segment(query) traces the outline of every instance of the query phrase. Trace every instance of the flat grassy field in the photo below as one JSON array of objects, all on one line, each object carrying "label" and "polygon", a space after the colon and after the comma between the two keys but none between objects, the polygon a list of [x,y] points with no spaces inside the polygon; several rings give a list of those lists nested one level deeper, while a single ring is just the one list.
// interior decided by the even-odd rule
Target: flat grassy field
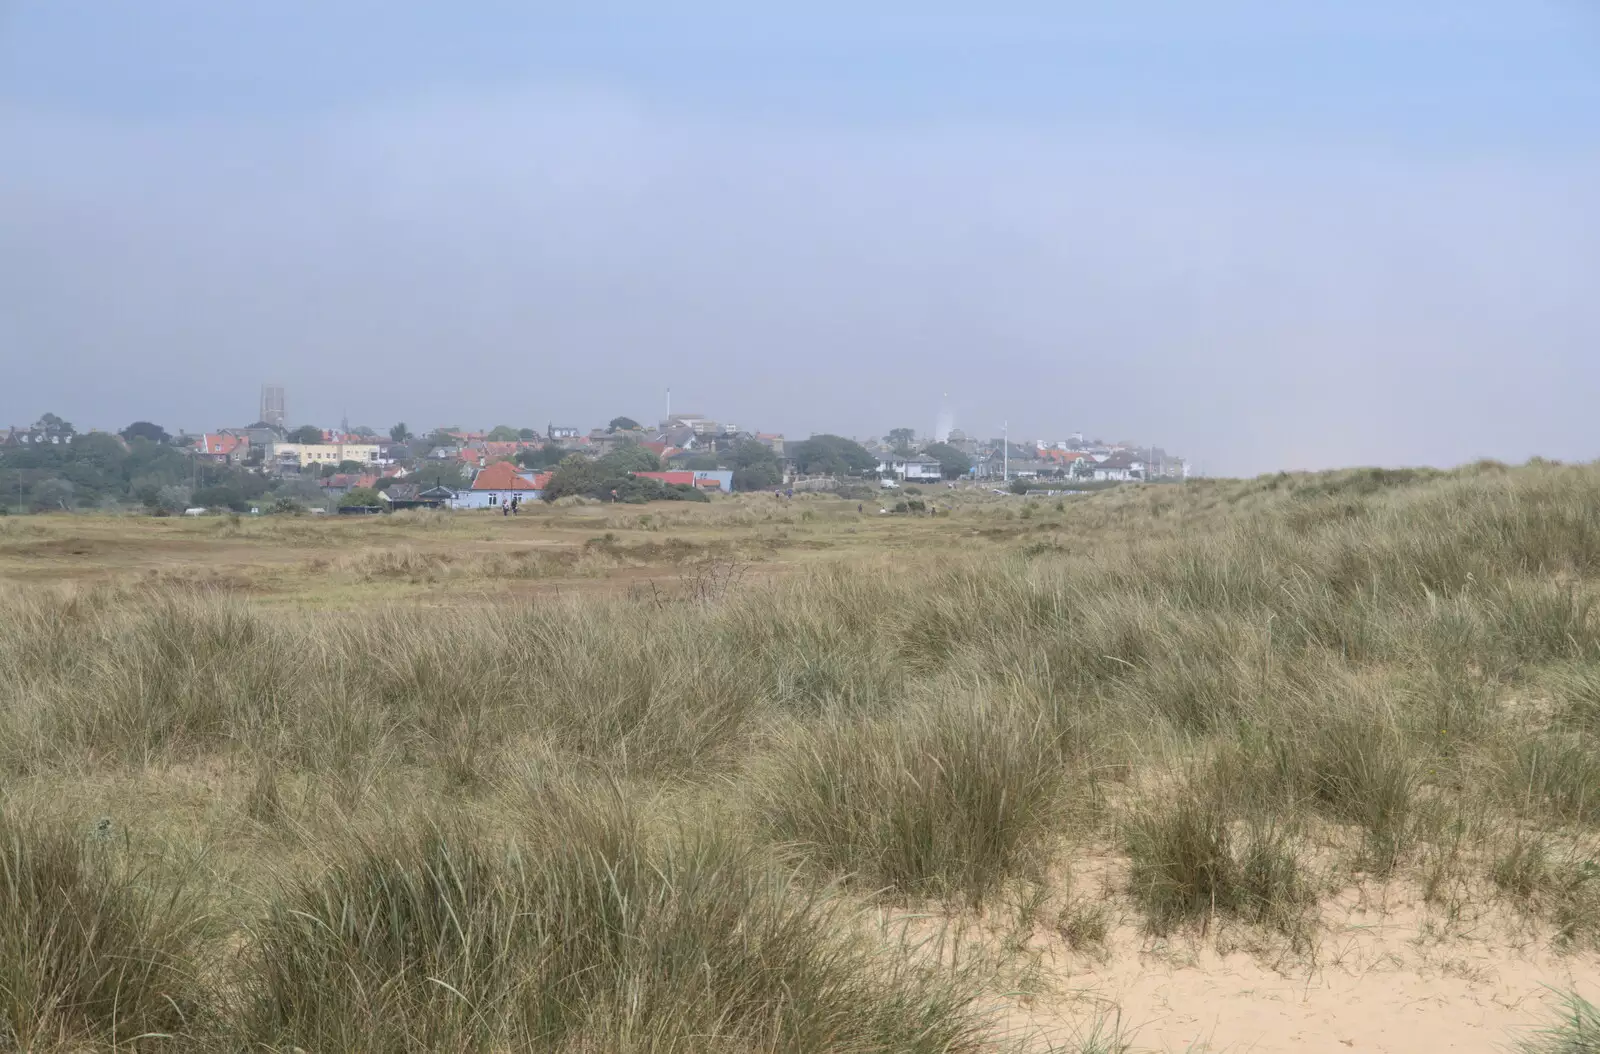
[{"label": "flat grassy field", "polygon": [[0,1049],[312,1051],[964,1051],[1597,1049],[1600,965],[1600,468],[1482,464],[1448,473],[1363,471],[1135,487],[1057,499],[928,490],[938,515],[890,515],[834,497],[530,508],[521,516],[435,513],[366,518],[37,516],[0,518]]}]

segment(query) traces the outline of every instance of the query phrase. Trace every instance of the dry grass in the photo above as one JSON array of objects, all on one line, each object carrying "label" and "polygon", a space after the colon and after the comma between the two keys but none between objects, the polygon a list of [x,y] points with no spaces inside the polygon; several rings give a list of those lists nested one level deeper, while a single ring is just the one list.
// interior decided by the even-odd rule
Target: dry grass
[{"label": "dry grass", "polygon": [[[1333,890],[1373,881],[1412,883],[1457,915],[1480,888],[1512,902],[1559,946],[1579,952],[1600,940],[1592,854],[1600,807],[1600,469],[1480,465],[1446,474],[1360,472],[1132,488],[1058,501],[940,495],[940,517],[883,516],[830,497],[625,511],[585,504],[510,519],[464,516],[186,522],[56,516],[0,521],[0,567],[16,584],[0,601],[0,749],[12,911],[0,987],[6,1041],[39,1050],[126,1047],[417,1050],[960,1050],[1004,1042],[986,1030],[981,974],[862,925],[866,908],[993,920],[1021,883],[1064,946],[1093,953],[1125,912],[1154,934],[1211,933],[1218,920],[1312,947],[1319,903]],[[1078,846],[1119,846],[1118,882],[1075,892],[1054,878]],[[89,833],[102,815],[126,838],[97,842]],[[101,941],[109,933],[134,953],[111,962]]]}]

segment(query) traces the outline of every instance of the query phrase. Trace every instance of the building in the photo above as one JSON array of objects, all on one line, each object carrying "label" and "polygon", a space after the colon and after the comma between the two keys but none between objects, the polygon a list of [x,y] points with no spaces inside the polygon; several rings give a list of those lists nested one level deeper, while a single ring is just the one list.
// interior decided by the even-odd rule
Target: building
[{"label": "building", "polygon": [[1052,447],[1042,447],[1037,452],[1037,460],[1052,469],[1064,475],[1073,476],[1087,474],[1095,463],[1094,459],[1088,454],[1082,451],[1068,450]]},{"label": "building", "polygon": [[392,511],[399,511],[404,509],[427,508],[437,509],[450,507],[455,497],[455,493],[447,488],[437,487],[424,491],[420,484],[401,483],[393,485],[379,492],[380,500]]},{"label": "building", "polygon": [[[724,426],[718,422],[699,414],[674,414],[661,422],[660,430],[666,432],[675,432],[681,429],[686,429],[697,436],[714,436],[724,434]],[[737,427],[732,425],[732,432],[737,433]]]},{"label": "building", "polygon": [[660,472],[637,472],[632,474],[637,478],[646,478],[655,479],[665,484],[693,486],[706,491],[714,490],[724,493],[732,493],[732,470],[677,470]]},{"label": "building", "polygon": [[229,432],[223,432],[216,434],[204,434],[198,437],[190,449],[194,455],[220,464],[232,463],[236,464],[242,461],[249,455],[250,443],[247,437]]},{"label": "building", "polygon": [[1093,469],[1093,478],[1097,481],[1117,481],[1121,482],[1138,481],[1145,479],[1146,462],[1130,454],[1120,452],[1094,464]]},{"label": "building", "polygon": [[924,482],[939,482],[942,478],[942,464],[937,460],[915,457],[906,458],[891,456],[880,458],[877,469],[878,475],[886,477],[891,476],[902,481],[915,483]]},{"label": "building", "polygon": [[479,471],[468,489],[456,494],[454,508],[463,509],[501,508],[516,500],[523,502],[539,500],[551,476],[548,472],[534,475],[509,462],[502,461],[491,464]]},{"label": "building", "polygon": [[320,480],[318,484],[326,496],[342,497],[354,489],[374,487],[379,480],[375,474],[362,475],[345,473],[339,473]]},{"label": "building", "polygon": [[270,427],[281,431],[286,428],[286,408],[284,387],[276,385],[266,385],[261,389],[260,412],[258,421]]},{"label": "building", "polygon": [[49,432],[36,429],[18,429],[12,426],[0,439],[0,446],[11,447],[34,445],[52,445],[69,444],[73,441],[74,433]]},{"label": "building", "polygon": [[574,426],[555,426],[551,423],[547,428],[547,438],[551,441],[576,439],[582,434],[580,429]]},{"label": "building", "polygon": [[377,443],[363,442],[359,443],[330,443],[318,444],[274,443],[272,447],[272,457],[280,469],[303,469],[312,465],[337,465],[345,461],[372,464],[381,461],[381,449]]}]

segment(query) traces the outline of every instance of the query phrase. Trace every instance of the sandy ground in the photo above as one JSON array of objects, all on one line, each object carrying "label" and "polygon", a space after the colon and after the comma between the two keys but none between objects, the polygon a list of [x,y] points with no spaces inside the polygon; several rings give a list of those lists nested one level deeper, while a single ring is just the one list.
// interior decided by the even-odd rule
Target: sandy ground
[{"label": "sandy ground", "polygon": [[1099,1025],[1103,1036],[1114,1028],[1138,1050],[1205,1052],[1330,1052],[1508,1051],[1527,1034],[1550,1025],[1563,992],[1574,989],[1591,997],[1600,992],[1600,957],[1556,951],[1550,935],[1506,910],[1485,910],[1471,923],[1442,934],[1439,914],[1403,893],[1390,889],[1338,897],[1324,910],[1325,929],[1309,954],[1276,954],[1268,947],[1236,947],[1250,936],[1226,932],[1173,940],[1148,940],[1130,923],[1116,928],[1101,962],[1047,939],[1031,949],[1041,964],[1036,981],[1005,1013],[1006,1029],[1033,1036],[1033,1050],[1071,1049]]}]

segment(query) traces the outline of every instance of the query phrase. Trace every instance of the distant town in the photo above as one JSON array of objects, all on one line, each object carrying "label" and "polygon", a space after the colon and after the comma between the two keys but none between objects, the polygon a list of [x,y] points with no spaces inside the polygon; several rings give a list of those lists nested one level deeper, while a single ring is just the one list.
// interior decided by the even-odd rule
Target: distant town
[{"label": "distant town", "polygon": [[1187,479],[1189,464],[1157,447],[1072,433],[1064,437],[978,437],[956,427],[949,412],[941,412],[931,433],[899,426],[872,437],[814,434],[801,438],[747,428],[697,412],[668,412],[652,424],[619,415],[601,425],[550,421],[539,427],[502,424],[487,428],[397,423],[383,430],[341,422],[338,427],[292,423],[283,387],[266,386],[255,422],[198,434],[170,434],[155,422],[136,421],[117,431],[80,430],[55,413],[0,431],[0,511],[33,511],[141,507],[160,515],[214,511],[372,513],[412,508],[489,509],[511,515],[528,502],[574,497],[616,501],[707,500],[713,495],[769,490],[785,495],[815,491],[984,486],[1012,493]]}]

